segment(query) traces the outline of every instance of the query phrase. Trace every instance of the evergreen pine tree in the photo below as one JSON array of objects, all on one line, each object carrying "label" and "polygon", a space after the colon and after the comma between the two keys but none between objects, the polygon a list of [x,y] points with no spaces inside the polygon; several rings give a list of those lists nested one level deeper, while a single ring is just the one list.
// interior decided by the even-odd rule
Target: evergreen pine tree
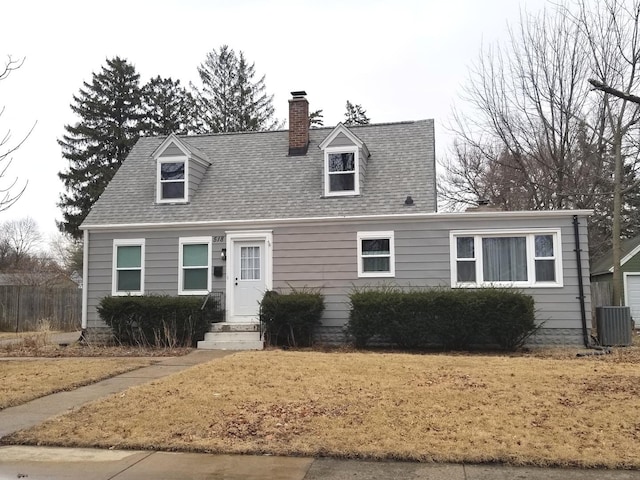
[{"label": "evergreen pine tree", "polygon": [[309,114],[309,125],[311,128],[324,126],[323,114],[323,110],[319,108],[319,110],[314,111]]},{"label": "evergreen pine tree", "polygon": [[214,50],[208,53],[204,63],[197,67],[203,89],[198,89],[192,85],[197,92],[196,96],[203,123],[202,133],[211,133],[266,130],[277,128],[281,125],[274,117],[273,96],[266,93],[265,76],[254,82],[255,64],[247,62],[243,52],[237,53],[224,44],[218,51]]},{"label": "evergreen pine tree", "polygon": [[359,125],[365,125],[370,123],[370,119],[366,116],[366,110],[362,108],[362,106],[358,104],[353,104],[347,100],[346,105],[345,119],[344,124],[348,126]]},{"label": "evergreen pine tree", "polygon": [[79,227],[94,203],[98,199],[139,136],[142,122],[141,91],[139,84],[139,76],[134,67],[124,59],[117,57],[107,60],[106,64],[98,74],[94,73],[90,83],[84,82],[78,94],[73,96],[72,110],[81,120],[74,125],[65,125],[66,132],[58,142],[62,149],[63,157],[70,162],[68,169],[59,173],[59,177],[63,182],[66,190],[61,196],[58,204],[63,212],[63,221],[58,224],[59,228],[77,238],[81,235]]},{"label": "evergreen pine tree", "polygon": [[143,127],[143,134],[151,136],[156,135],[169,135],[170,133],[187,134],[197,131],[196,121],[198,117],[195,100],[189,91],[180,85],[180,81],[158,76],[149,81],[142,89],[142,108],[144,116]]}]

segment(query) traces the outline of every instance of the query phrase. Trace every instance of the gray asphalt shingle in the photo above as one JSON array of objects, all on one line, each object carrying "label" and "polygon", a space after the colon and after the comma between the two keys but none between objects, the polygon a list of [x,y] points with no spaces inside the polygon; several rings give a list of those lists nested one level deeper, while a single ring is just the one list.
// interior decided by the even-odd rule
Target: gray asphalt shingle
[{"label": "gray asphalt shingle", "polygon": [[[360,196],[323,198],[323,152],[317,147],[333,128],[310,129],[310,148],[305,156],[288,156],[288,131],[261,132],[180,137],[190,146],[205,154],[212,163],[188,204],[155,204],[156,166],[152,153],[167,137],[144,137],[139,140],[85,220],[84,226],[97,225],[240,220],[415,213],[426,213],[435,211],[435,165],[433,120],[351,127],[352,131],[367,145],[371,156],[367,160],[364,184]],[[410,194],[416,204],[412,207],[405,207],[404,200]]]}]

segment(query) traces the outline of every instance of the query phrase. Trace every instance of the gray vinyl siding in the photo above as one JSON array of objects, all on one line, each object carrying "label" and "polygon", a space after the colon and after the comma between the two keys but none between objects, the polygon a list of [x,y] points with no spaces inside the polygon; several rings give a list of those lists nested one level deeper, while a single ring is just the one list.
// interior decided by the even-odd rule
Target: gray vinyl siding
[{"label": "gray vinyl siding", "polygon": [[[348,293],[355,287],[390,284],[405,288],[420,287],[451,287],[449,231],[454,230],[561,228],[563,272],[563,287],[521,289],[536,300],[537,320],[545,323],[544,327],[553,329],[580,328],[581,322],[578,295],[578,279],[571,216],[562,219],[493,220],[489,222],[485,219],[456,221],[446,220],[345,223],[303,227],[285,227],[274,229],[274,288],[281,289],[308,287],[321,289],[325,297],[326,308],[323,319],[323,326],[343,326],[348,318]],[[357,278],[357,231],[394,231],[395,249],[395,278]],[[590,312],[586,223],[584,219],[580,231],[580,240],[583,252],[582,265],[587,298],[586,309]]]},{"label": "gray vinyl siding", "polygon": [[354,144],[347,136],[342,133],[340,133],[326,146],[329,147],[336,147],[349,146],[353,146]]},{"label": "gray vinyl siding", "polygon": [[367,158],[362,149],[359,149],[359,178],[356,180],[359,181],[359,186],[361,194],[364,193],[364,189],[366,186],[366,178]]},{"label": "gray vinyl siding", "polygon": [[173,143],[167,147],[161,154],[160,157],[183,156],[185,156],[181,149],[174,144]]},{"label": "gray vinyl siding", "polygon": [[[96,309],[101,299],[112,294],[112,277],[113,261],[112,256],[114,239],[145,238],[145,294],[172,295],[178,295],[179,238],[184,237],[211,236],[224,236],[224,231],[212,229],[190,229],[186,230],[131,232],[110,232],[90,233],[89,242],[89,270],[87,290],[87,324],[88,328],[104,326],[97,314]],[[225,290],[226,263],[221,260],[221,249],[225,247],[224,243],[212,243],[212,290],[217,291]],[[219,278],[213,277],[213,270],[214,266],[223,266],[223,277]]]},{"label": "gray vinyl siding", "polygon": [[201,163],[190,158],[189,163],[189,176],[188,180],[189,186],[189,199],[192,200],[197,191],[198,186],[204,176],[206,169],[206,167]]},{"label": "gray vinyl siding", "polygon": [[[276,225],[255,227],[261,230],[268,229],[273,231],[273,287],[282,291],[303,287],[320,288],[325,298],[326,309],[322,321],[324,327],[340,327],[345,325],[349,313],[348,294],[353,288],[377,285],[396,285],[403,288],[422,287],[451,287],[450,254],[450,230],[560,229],[563,269],[563,287],[520,289],[535,298],[538,322],[545,322],[544,329],[581,329],[580,306],[578,300],[578,279],[572,220],[571,215],[554,218],[531,217],[516,219],[496,214],[495,218],[474,218],[468,214],[454,219],[449,216],[443,219],[436,217],[426,219],[329,221],[296,225]],[[95,310],[100,299],[111,292],[113,239],[145,238],[145,293],[178,295],[178,243],[180,237],[201,236],[225,236],[225,228],[215,229],[202,227],[185,230],[173,229],[90,233],[89,245],[88,306],[88,327],[101,326]],[[393,231],[395,244],[395,278],[358,278],[356,233],[364,231]],[[586,219],[581,217],[579,235],[582,252],[582,266],[586,300],[586,312],[591,311]],[[225,243],[213,243],[212,248],[212,266],[223,266],[225,276],[227,265],[219,256]],[[213,278],[212,290],[225,290],[225,278]],[[237,230],[251,230],[250,226],[245,226]]]}]

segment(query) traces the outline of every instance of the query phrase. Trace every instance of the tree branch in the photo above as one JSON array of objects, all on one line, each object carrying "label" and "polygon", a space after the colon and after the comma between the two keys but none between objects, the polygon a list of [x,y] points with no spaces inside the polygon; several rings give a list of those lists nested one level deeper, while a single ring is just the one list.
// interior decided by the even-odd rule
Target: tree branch
[{"label": "tree branch", "polygon": [[635,95],[623,92],[607,85],[597,80],[593,79],[588,79],[588,82],[596,89],[636,104],[640,104],[640,96]]}]

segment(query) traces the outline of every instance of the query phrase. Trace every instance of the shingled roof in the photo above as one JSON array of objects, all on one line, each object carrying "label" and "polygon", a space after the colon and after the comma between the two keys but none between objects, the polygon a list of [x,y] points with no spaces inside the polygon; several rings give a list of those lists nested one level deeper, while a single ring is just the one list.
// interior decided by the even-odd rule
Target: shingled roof
[{"label": "shingled roof", "polygon": [[[605,275],[611,273],[613,268],[613,253],[611,249],[608,252],[598,259],[594,261],[591,267],[591,276]],[[623,240],[621,244],[621,264],[623,265],[635,255],[640,247],[640,236],[639,236]]]},{"label": "shingled roof", "polygon": [[[436,211],[435,179],[434,120],[419,121],[348,127],[366,145],[371,156],[366,161],[365,179],[359,195],[346,197],[323,197],[323,154],[318,145],[332,132],[332,128],[309,129],[309,147],[306,155],[288,156],[288,130],[263,132],[186,136],[177,137],[208,157],[212,163],[188,204],[156,204],[156,163],[152,155],[167,137],[144,137],[139,140],[83,223],[83,229],[95,226],[252,220],[416,213],[428,213]],[[414,200],[413,207],[403,203],[409,194]]]}]

